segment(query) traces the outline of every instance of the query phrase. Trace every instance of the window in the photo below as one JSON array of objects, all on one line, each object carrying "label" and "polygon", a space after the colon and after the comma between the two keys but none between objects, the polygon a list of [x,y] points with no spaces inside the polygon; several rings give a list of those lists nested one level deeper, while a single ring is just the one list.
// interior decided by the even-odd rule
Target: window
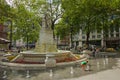
[{"label": "window", "polygon": [[111,24],[110,31],[110,32],[114,32],[114,28]]},{"label": "window", "polygon": [[85,36],[82,36],[82,39],[85,39]]},{"label": "window", "polygon": [[95,39],[95,35],[92,35],[92,38]]},{"label": "window", "polygon": [[109,37],[109,35],[107,34],[105,34],[105,37]]},{"label": "window", "polygon": [[119,37],[119,34],[117,32],[116,37]]},{"label": "window", "polygon": [[97,38],[101,38],[101,35],[97,35]]},{"label": "window", "polygon": [[98,32],[96,33],[101,33],[101,29],[100,29],[96,31]]},{"label": "window", "polygon": [[114,34],[113,33],[109,34],[112,36],[110,37],[114,37]]}]

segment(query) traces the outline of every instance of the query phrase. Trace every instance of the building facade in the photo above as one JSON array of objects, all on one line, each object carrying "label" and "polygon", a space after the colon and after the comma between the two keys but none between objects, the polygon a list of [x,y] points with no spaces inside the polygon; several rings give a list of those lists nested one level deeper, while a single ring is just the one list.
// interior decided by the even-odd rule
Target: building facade
[{"label": "building facade", "polygon": [[[89,44],[103,47],[111,47],[115,48],[120,47],[120,28],[118,27],[113,27],[109,29],[104,31],[103,30],[100,32],[95,31],[90,33],[89,42]],[[78,46],[83,47],[84,44],[86,40],[86,35],[81,29],[80,32],[73,37],[73,42],[74,46]]]},{"label": "building facade", "polygon": [[8,43],[10,43],[10,41],[8,39],[8,27],[1,24],[0,25],[0,48],[8,48]]}]

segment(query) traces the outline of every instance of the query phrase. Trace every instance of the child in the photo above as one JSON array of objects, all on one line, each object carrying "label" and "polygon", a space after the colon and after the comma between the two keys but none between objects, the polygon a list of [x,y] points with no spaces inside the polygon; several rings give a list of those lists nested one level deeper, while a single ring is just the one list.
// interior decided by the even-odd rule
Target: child
[{"label": "child", "polygon": [[88,61],[82,61],[81,64],[82,69],[85,70],[86,70],[87,65]]}]

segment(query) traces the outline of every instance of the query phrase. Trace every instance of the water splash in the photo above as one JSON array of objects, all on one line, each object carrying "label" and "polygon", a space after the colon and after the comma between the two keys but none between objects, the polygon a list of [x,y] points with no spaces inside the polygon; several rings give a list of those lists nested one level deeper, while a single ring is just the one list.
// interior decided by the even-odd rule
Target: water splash
[{"label": "water splash", "polygon": [[87,65],[85,70],[88,71],[90,70],[90,65]]},{"label": "water splash", "polygon": [[53,75],[53,70],[51,68],[49,76],[52,77]]},{"label": "water splash", "polygon": [[98,60],[97,62],[97,68],[99,71],[100,68],[100,64]]},{"label": "water splash", "polygon": [[7,71],[4,71],[3,73],[3,77],[1,78],[5,78],[3,79],[7,78]]},{"label": "water splash", "polygon": [[73,74],[74,72],[73,67],[70,67],[70,74]]},{"label": "water splash", "polygon": [[103,60],[103,65],[104,69],[106,65],[106,62],[104,58]]},{"label": "water splash", "polygon": [[26,78],[30,78],[30,73],[28,69],[26,73]]},{"label": "water splash", "polygon": [[109,63],[107,55],[105,58],[106,64],[108,64]]}]

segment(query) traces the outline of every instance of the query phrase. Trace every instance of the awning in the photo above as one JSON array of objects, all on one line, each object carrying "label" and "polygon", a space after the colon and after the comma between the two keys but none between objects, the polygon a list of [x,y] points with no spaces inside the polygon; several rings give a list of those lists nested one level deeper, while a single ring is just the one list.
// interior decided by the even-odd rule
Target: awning
[{"label": "awning", "polygon": [[0,38],[0,43],[3,43],[1,44],[6,43],[10,43],[10,41],[4,38]]}]

